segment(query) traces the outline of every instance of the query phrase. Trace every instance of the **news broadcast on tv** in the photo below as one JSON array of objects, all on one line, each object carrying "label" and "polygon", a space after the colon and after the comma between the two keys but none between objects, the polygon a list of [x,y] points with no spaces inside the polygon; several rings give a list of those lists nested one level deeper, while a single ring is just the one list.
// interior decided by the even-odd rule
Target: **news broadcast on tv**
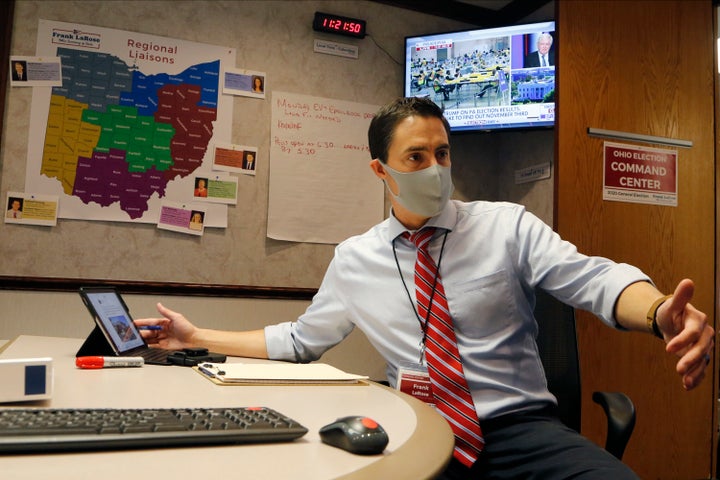
[{"label": "news broadcast on tv", "polygon": [[478,29],[410,37],[405,38],[405,96],[426,96],[441,106],[453,132],[553,127],[555,119],[555,28],[554,21],[489,29]]}]

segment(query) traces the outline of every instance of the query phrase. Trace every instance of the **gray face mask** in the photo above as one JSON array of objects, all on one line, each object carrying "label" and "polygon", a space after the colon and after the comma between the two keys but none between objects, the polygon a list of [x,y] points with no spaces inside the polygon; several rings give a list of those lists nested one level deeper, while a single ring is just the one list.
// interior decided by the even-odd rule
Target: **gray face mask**
[{"label": "gray face mask", "polygon": [[382,164],[396,183],[399,189],[399,194],[395,195],[385,181],[386,186],[391,195],[405,208],[411,212],[424,217],[431,217],[440,213],[452,195],[454,188],[451,176],[451,168],[441,166],[437,164],[415,172],[400,172],[391,168],[387,164]]}]

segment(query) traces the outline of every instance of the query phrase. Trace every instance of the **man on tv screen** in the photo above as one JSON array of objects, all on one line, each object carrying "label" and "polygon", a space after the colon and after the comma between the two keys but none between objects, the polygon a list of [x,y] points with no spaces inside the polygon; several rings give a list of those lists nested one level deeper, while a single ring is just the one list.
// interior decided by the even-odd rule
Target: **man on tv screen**
[{"label": "man on tv screen", "polygon": [[541,33],[537,39],[537,50],[525,56],[524,63],[524,67],[528,68],[546,66],[554,66],[554,53],[551,49],[553,41],[553,36],[549,33]]}]

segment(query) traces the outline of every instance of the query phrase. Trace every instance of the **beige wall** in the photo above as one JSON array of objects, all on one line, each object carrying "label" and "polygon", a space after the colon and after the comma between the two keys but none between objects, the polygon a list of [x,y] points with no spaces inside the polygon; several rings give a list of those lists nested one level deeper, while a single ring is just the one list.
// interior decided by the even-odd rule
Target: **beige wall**
[{"label": "beige wall", "polygon": [[[257,329],[276,322],[295,320],[309,305],[309,301],[215,298],[141,295],[123,295],[134,318],[157,316],[156,303],[161,302],[169,308],[181,312],[196,324],[204,327],[231,330]],[[77,293],[0,291],[0,339],[11,339],[19,335],[36,335],[83,338],[89,334],[95,324]],[[322,361],[353,373],[363,374],[378,380],[385,379],[385,363],[357,328],[347,339],[324,355]]]},{"label": "beige wall", "polygon": [[[355,1],[155,1],[151,2],[57,1],[17,0],[11,55],[34,55],[37,19],[66,21],[146,32],[201,42],[239,47],[249,39],[273,40],[278,43],[269,47],[279,55],[270,55],[261,48],[238,48],[238,67],[267,71],[272,89],[378,104],[402,94],[402,42],[405,35],[461,29],[465,24],[371,2]],[[527,132],[464,134],[452,136],[456,197],[463,199],[509,200],[522,203],[547,222],[552,224],[552,179],[521,185],[514,185],[514,170],[553,161],[553,134],[551,130]],[[130,295],[126,298],[134,317],[154,316],[157,300],[181,312],[201,326],[228,329],[251,329],[284,320],[294,320],[310,302],[304,301]],[[21,334],[85,337],[93,323],[75,292],[33,292],[0,290],[0,338],[12,338]],[[0,238],[15,251],[0,258],[0,275],[8,273],[9,257],[25,254],[34,263],[39,250],[49,251],[56,233],[85,248],[102,248],[104,238],[130,238],[142,245],[157,241],[154,228],[141,228],[129,232],[126,226],[101,222],[62,221],[53,229],[0,226]],[[0,150],[0,193],[23,189],[30,97],[29,89],[8,89],[4,130]],[[371,36],[360,42],[340,37],[321,37],[344,43],[357,43],[361,49],[359,61],[337,61],[312,53],[312,37],[321,36],[309,32],[312,15],[316,10],[366,18]],[[322,360],[350,371],[384,379],[384,364],[360,332],[355,331],[349,339],[329,352]],[[262,239],[265,219],[265,196],[252,189],[232,214],[237,218],[251,218],[248,229],[259,234],[257,255],[282,256],[298,246]],[[331,246],[312,256],[312,264],[300,274],[297,269],[279,279],[286,286],[317,287],[333,251]],[[269,127],[262,122],[250,130],[241,122],[245,111],[236,110],[233,143],[266,145]],[[130,257],[130,262],[137,262],[137,272],[149,273],[161,281],[177,281],[173,268],[156,262],[150,266]],[[341,70],[341,75],[321,75],[313,64],[349,65],[352,69],[351,81],[341,81],[349,71]],[[288,39],[289,31],[283,24],[290,17],[306,18],[307,27],[298,29],[302,36]],[[181,240],[181,247],[215,248],[216,233],[195,242]],[[56,270],[59,277],[82,278],[87,274],[70,269],[64,258],[56,258],[64,267]],[[253,285],[262,277],[257,269],[238,275],[238,283]],[[264,116],[267,105],[251,102],[253,118]],[[546,9],[527,21],[546,20],[551,13]],[[267,182],[267,171],[258,170],[258,182]],[[259,269],[275,268],[267,261]],[[44,272],[42,263],[34,269]],[[223,34],[222,28],[234,27]],[[68,231],[77,232],[68,238]]]}]

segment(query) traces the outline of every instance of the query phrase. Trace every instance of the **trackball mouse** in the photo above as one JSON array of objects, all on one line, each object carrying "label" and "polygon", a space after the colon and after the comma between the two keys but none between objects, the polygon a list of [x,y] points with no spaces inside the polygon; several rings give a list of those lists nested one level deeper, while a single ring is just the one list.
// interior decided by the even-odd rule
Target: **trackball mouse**
[{"label": "trackball mouse", "polygon": [[382,453],[388,443],[388,436],[385,430],[376,422],[368,417],[360,416],[349,416],[340,418],[333,422],[323,427],[319,431],[321,441],[329,445],[334,446],[355,454],[377,454]]}]

